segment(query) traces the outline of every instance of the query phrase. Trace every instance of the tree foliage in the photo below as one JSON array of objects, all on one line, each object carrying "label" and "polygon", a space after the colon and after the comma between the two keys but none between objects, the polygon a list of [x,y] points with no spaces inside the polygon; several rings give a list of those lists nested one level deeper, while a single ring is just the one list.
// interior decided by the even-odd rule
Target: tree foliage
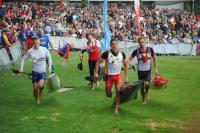
[{"label": "tree foliage", "polygon": [[87,1],[89,0],[82,0],[81,2],[81,6],[82,8],[87,6]]},{"label": "tree foliage", "polygon": [[195,0],[194,6],[195,12],[196,14],[200,14],[200,0]]}]

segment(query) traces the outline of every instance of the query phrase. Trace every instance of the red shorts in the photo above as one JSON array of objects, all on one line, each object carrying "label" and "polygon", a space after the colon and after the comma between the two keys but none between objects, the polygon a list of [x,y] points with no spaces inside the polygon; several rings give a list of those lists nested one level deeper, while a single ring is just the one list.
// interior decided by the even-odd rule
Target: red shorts
[{"label": "red shorts", "polygon": [[110,92],[112,88],[113,83],[114,81],[115,88],[118,84],[119,86],[122,82],[122,75],[120,74],[116,74],[118,75],[110,75],[108,76],[108,80],[106,80],[105,85],[106,91],[109,91]]}]

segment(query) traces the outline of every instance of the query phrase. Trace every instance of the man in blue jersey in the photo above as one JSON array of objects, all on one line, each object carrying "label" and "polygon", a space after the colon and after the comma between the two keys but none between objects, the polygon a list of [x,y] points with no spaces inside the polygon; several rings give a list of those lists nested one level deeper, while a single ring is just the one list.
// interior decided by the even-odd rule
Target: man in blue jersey
[{"label": "man in blue jersey", "polygon": [[21,44],[22,50],[22,51],[23,56],[26,52],[26,45],[25,47],[27,37],[26,32],[26,27],[25,25],[21,31],[20,31],[19,35],[19,39]]},{"label": "man in blue jersey", "polygon": [[44,35],[44,30],[41,28],[40,27],[38,36],[40,39],[40,46],[45,47],[49,50],[49,45],[51,48],[51,50],[53,50],[53,46],[51,42],[50,41],[49,37],[45,34]]},{"label": "man in blue jersey", "polygon": [[32,40],[35,36],[36,38],[38,34],[37,27],[35,26],[33,26],[33,28],[30,34],[31,34],[31,35]]},{"label": "man in blue jersey", "polygon": [[[44,30],[41,28],[40,27],[38,36],[40,39],[40,46],[47,48],[49,51],[49,44],[51,48],[51,52],[53,52],[54,48],[53,50],[53,46],[49,39],[49,38],[45,33],[44,35]],[[52,69],[52,73],[55,73],[55,67],[53,65],[53,63],[51,69]],[[48,60],[47,63],[48,65]]]}]

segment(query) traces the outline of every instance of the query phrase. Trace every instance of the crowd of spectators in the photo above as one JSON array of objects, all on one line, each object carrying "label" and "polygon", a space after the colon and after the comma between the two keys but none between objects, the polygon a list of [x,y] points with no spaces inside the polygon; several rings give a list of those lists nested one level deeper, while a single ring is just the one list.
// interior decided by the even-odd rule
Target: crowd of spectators
[{"label": "crowd of spectators", "polygon": [[[20,34],[20,32],[29,29],[28,31],[34,30],[35,32],[40,28],[44,28],[45,32],[54,36],[74,36],[78,38],[84,37],[86,33],[92,33],[95,38],[99,39],[103,38],[103,25],[102,6],[93,6],[81,8],[82,7],[73,7],[61,2],[56,3],[41,4],[35,3],[4,3],[0,9],[0,37],[7,35],[10,42],[17,40],[10,37],[9,38],[9,34],[18,37]],[[146,38],[147,42],[155,44],[164,43],[174,44],[177,43],[183,43],[196,44],[200,43],[200,21],[197,21],[196,17],[191,11],[172,9],[174,10],[162,9],[158,9],[142,8],[141,11],[140,23],[141,25],[141,31],[140,35]],[[108,22],[113,38],[116,38],[121,41],[125,41],[130,40],[136,43],[139,33],[137,29],[137,22],[135,13],[133,8],[121,7],[115,6],[108,6]]]}]

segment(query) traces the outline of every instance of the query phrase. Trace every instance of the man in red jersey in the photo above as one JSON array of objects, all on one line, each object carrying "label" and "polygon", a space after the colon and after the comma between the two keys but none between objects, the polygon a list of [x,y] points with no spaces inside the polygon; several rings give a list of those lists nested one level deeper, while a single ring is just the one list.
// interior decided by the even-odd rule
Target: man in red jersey
[{"label": "man in red jersey", "polygon": [[[99,40],[98,42],[97,40],[93,38],[91,34],[86,34],[86,37],[88,41],[87,43],[87,47],[81,51],[80,56],[80,60],[84,59],[83,58],[83,54],[86,50],[88,53],[88,61],[90,76],[90,86],[93,90],[94,88],[94,76],[95,66],[98,60],[100,59],[101,51]],[[98,85],[98,80],[97,83]]]}]

